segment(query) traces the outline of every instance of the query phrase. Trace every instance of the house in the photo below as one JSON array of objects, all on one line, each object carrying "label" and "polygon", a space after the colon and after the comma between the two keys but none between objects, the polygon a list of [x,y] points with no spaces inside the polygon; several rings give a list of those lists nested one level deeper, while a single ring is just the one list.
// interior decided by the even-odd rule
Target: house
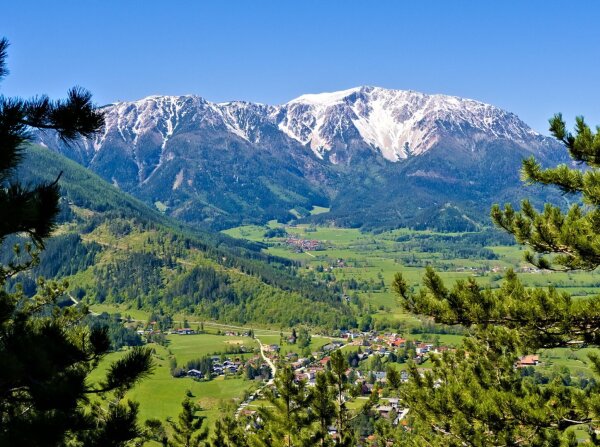
[{"label": "house", "polygon": [[296,370],[301,368],[304,364],[302,361],[298,360],[298,361],[291,363],[291,365],[292,369]]},{"label": "house", "polygon": [[375,371],[377,372],[373,372],[373,374],[376,380],[379,381],[384,381],[386,377],[386,372],[384,371]]},{"label": "house", "polygon": [[398,348],[402,348],[404,347],[406,343],[406,339],[397,337],[392,339],[391,339],[389,343],[391,347],[392,346]]},{"label": "house", "polygon": [[203,373],[200,371],[196,369],[189,369],[187,373],[188,376],[196,378],[201,378],[203,377]]},{"label": "house", "polygon": [[327,356],[325,357],[319,361],[320,364],[324,366],[330,361],[331,357]]},{"label": "house", "polygon": [[371,394],[374,388],[374,385],[366,382],[363,382],[361,385],[361,394],[363,395],[367,395]]},{"label": "house", "polygon": [[403,408],[398,411],[398,414],[396,418],[393,422],[394,427],[395,426],[402,422],[404,426],[405,424],[406,426],[406,421],[403,421],[407,414],[408,414],[409,410],[408,408]]},{"label": "house", "polygon": [[430,352],[430,351],[433,346],[432,344],[419,343],[416,347],[416,351],[417,355],[421,355]]},{"label": "house", "polygon": [[393,409],[392,406],[386,405],[379,405],[376,407],[376,411],[378,412],[380,416],[385,418],[389,418],[390,413],[392,410]]},{"label": "house", "polygon": [[527,355],[522,357],[517,361],[516,366],[517,368],[521,368],[531,366],[536,366],[540,363],[538,355]]},{"label": "house", "polygon": [[308,372],[306,372],[309,378],[310,379],[314,379],[318,373],[320,373],[324,371],[324,368],[320,367],[311,367],[311,368],[306,371]]}]

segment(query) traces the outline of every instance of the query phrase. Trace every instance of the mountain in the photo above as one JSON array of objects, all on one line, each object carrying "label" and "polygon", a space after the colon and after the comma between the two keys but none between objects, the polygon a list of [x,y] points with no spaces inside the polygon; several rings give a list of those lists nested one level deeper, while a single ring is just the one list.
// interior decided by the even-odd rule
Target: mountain
[{"label": "mountain", "polygon": [[317,156],[322,158],[327,152],[332,163],[340,163],[351,157],[353,148],[370,147],[386,159],[393,162],[424,154],[442,141],[473,150],[481,140],[501,139],[512,141],[529,150],[535,150],[545,143],[546,139],[528,127],[516,115],[477,101],[444,95],[428,95],[412,91],[390,90],[374,87],[361,87],[332,93],[304,95],[280,107],[277,116],[278,127],[292,138],[311,147]]},{"label": "mountain", "polygon": [[[190,227],[162,214],[109,184],[93,173],[65,157],[38,146],[29,146],[16,175],[24,183],[55,180],[62,171],[59,182],[61,190],[61,216],[55,236],[49,239],[40,257],[40,264],[25,276],[15,278],[29,296],[35,294],[37,277],[68,280],[70,295],[87,303],[123,304],[128,307],[162,313],[184,312],[208,319],[217,319],[224,322],[269,324],[291,326],[301,323],[324,327],[347,327],[355,324],[354,314],[342,298],[342,290],[317,281],[304,279],[297,274],[297,266],[291,261],[261,253],[262,245]],[[19,239],[13,238],[2,245],[0,260],[5,264],[14,259],[13,246]]]},{"label": "mountain", "polygon": [[402,225],[448,229],[468,228],[484,221],[492,201],[516,198],[519,185],[518,171],[522,158],[533,155],[549,165],[559,161],[563,152],[556,142],[532,130],[514,114],[481,102],[449,96],[370,87],[358,87],[340,92],[303,95],[283,105],[273,106],[243,102],[212,103],[198,96],[153,96],[132,102],[121,102],[104,107],[107,127],[95,138],[68,147],[50,134],[39,134],[39,142],[91,169],[120,188],[184,221],[220,228],[246,223],[261,223],[271,219],[290,220],[290,210],[306,218],[312,206],[331,206],[331,212],[311,219],[367,228],[384,228]]}]

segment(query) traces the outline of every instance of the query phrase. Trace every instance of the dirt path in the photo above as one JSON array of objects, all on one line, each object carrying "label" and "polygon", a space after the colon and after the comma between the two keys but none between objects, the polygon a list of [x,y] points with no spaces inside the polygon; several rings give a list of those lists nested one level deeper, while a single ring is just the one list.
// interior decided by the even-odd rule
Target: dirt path
[{"label": "dirt path", "polygon": [[274,380],[274,378],[276,374],[276,367],[275,365],[269,357],[265,355],[264,350],[264,346],[260,340],[260,339],[255,337],[256,340],[259,344],[260,348],[260,352],[263,359],[269,366],[272,372],[272,378],[267,382],[265,386],[268,386],[272,384]]},{"label": "dirt path", "polygon": [[262,386],[249,396],[245,401],[241,402],[236,410],[235,415],[236,419],[238,418],[241,411],[248,406],[250,402],[257,398],[261,393],[264,388],[271,386],[274,382],[274,378],[276,374],[276,367],[272,360],[265,354],[264,347],[263,343],[261,342],[259,338],[255,337],[255,339],[258,343],[260,347],[260,353],[263,359],[271,369],[272,377],[269,381],[265,382]]}]

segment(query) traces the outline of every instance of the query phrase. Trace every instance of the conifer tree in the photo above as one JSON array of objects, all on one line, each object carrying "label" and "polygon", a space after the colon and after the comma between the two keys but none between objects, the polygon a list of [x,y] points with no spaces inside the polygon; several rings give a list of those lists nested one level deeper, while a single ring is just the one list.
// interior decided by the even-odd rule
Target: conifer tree
[{"label": "conifer tree", "polygon": [[202,445],[202,441],[207,438],[207,430],[201,431],[203,423],[205,418],[196,414],[200,409],[197,405],[188,398],[185,398],[182,402],[182,409],[176,421],[167,419],[172,431],[172,435],[168,441],[169,447],[198,447]]},{"label": "conifer tree", "polygon": [[275,390],[268,390],[266,395],[270,406],[259,408],[258,412],[264,425],[251,439],[250,445],[263,446],[299,447],[311,445],[309,429],[312,419],[307,412],[311,396],[306,387],[305,381],[296,381],[294,373],[290,366],[286,365],[278,370],[274,380]]},{"label": "conifer tree", "polygon": [[348,379],[346,373],[348,366],[347,360],[341,350],[335,350],[331,355],[330,366],[331,364],[331,370],[329,374],[329,379],[334,388],[336,405],[337,405],[336,424],[337,431],[336,442],[336,446],[344,446],[351,445],[353,436],[348,429],[348,410],[345,401],[345,393],[348,389]]},{"label": "conifer tree", "polygon": [[386,380],[390,388],[395,391],[398,390],[401,384],[401,379],[400,372],[395,368],[392,365],[388,365],[386,369]]},{"label": "conifer tree", "polygon": [[[598,446],[597,431],[600,414],[600,389],[595,384],[584,390],[569,386],[558,377],[546,385],[539,385],[515,366],[519,356],[545,348],[600,345],[600,296],[578,299],[555,289],[525,288],[513,271],[508,272],[500,289],[481,288],[474,279],[458,282],[449,289],[432,269],[427,269],[421,290],[415,294],[400,274],[396,275],[393,286],[407,310],[432,317],[440,324],[461,324],[471,330],[463,349],[434,358],[432,371],[423,373],[412,363],[409,370],[411,381],[401,388],[401,397],[410,409],[412,444],[417,445],[472,445],[577,446],[572,426],[588,429],[591,442]],[[600,263],[600,130],[592,131],[582,118],[577,118],[575,134],[568,132],[561,116],[557,115],[550,120],[550,129],[554,136],[565,145],[574,160],[586,169],[577,169],[563,165],[545,170],[533,158],[523,161],[522,176],[526,182],[555,186],[579,201],[564,212],[558,205],[546,204],[542,211],[537,211],[528,200],[523,200],[520,212],[507,205],[502,209],[495,204],[491,213],[494,222],[530,248],[524,259],[543,269],[566,270],[595,270]],[[600,374],[600,357],[593,352],[589,357],[592,369]]]},{"label": "conifer tree", "polygon": [[[24,246],[31,259],[25,262],[14,261],[0,267],[0,445],[56,446],[60,445],[111,446],[123,445],[142,434],[136,422],[138,405],[124,400],[125,392],[152,370],[150,350],[136,347],[109,367],[103,380],[94,384],[87,379],[111,347],[106,328],[98,327],[91,329],[79,323],[88,312],[84,309],[57,306],[57,300],[64,295],[66,284],[39,281],[37,295],[30,299],[19,293],[8,293],[5,289],[6,280],[29,268],[37,262],[39,252],[55,227],[59,208],[59,171],[54,182],[23,186],[15,176],[16,169],[23,159],[32,127],[55,132],[66,142],[80,136],[88,137],[98,131],[103,123],[103,116],[92,104],[90,94],[81,88],[70,89],[67,100],[51,101],[46,95],[27,100],[0,96],[0,245],[9,235],[27,235],[32,241]],[[6,62],[8,43],[6,39],[0,39],[0,79],[7,74]],[[108,398],[105,407],[98,403],[88,405],[91,394]],[[18,245],[14,251],[21,253]]]},{"label": "conifer tree", "polygon": [[247,434],[242,426],[236,422],[236,420],[229,416],[226,416],[216,421],[210,443],[210,447],[248,447],[247,438]]},{"label": "conifer tree", "polygon": [[327,446],[332,445],[332,438],[328,434],[328,427],[336,417],[336,408],[334,400],[334,396],[330,389],[327,377],[323,372],[316,375],[316,382],[311,394],[312,394],[310,409],[317,423],[317,429],[313,437],[314,445]]}]

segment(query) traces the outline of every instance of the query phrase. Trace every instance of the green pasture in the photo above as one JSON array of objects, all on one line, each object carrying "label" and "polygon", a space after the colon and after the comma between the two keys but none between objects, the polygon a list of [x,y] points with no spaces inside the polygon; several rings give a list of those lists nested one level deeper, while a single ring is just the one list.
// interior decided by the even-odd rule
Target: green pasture
[{"label": "green pasture", "polygon": [[[257,341],[249,337],[236,337],[220,335],[204,334],[195,334],[191,335],[169,335],[167,348],[170,353],[176,357],[179,366],[189,361],[207,355],[224,353],[235,348],[243,346],[251,350],[258,349]],[[240,356],[237,354],[229,354],[233,357]]]},{"label": "green pasture", "polygon": [[316,215],[326,213],[330,211],[330,208],[317,206],[313,206],[312,210],[310,212],[311,215]]},{"label": "green pasture", "polygon": [[[358,294],[372,306],[376,318],[391,318],[403,320],[403,312],[389,287],[396,273],[401,272],[409,284],[417,288],[421,285],[425,265],[431,265],[450,287],[455,281],[475,278],[480,285],[495,288],[500,286],[504,272],[509,268],[515,269],[527,287],[545,287],[552,286],[576,296],[584,296],[599,292],[600,275],[593,272],[518,272],[528,266],[523,260],[524,249],[518,245],[485,247],[497,255],[498,259],[451,258],[441,253],[407,248],[406,242],[398,242],[396,238],[410,236],[421,238],[438,235],[455,236],[459,234],[399,229],[379,234],[362,233],[357,229],[322,227],[304,224],[285,226],[287,233],[306,239],[313,239],[322,242],[323,250],[297,253],[295,248],[286,246],[283,238],[265,239],[264,233],[269,226],[244,226],[224,231],[229,235],[263,242],[267,244],[269,253],[301,262],[305,267],[304,271],[310,271],[319,266],[330,269],[338,280],[342,280],[384,281],[387,290]],[[343,259],[345,267],[337,267],[337,259]],[[409,261],[419,263],[423,266],[411,266]]]},{"label": "green pasture", "polygon": [[[243,341],[245,345],[257,343],[253,339],[202,334],[186,336],[169,335],[167,347],[154,344],[148,345],[153,348],[155,368],[150,376],[138,384],[125,397],[140,403],[140,420],[156,418],[164,421],[168,417],[174,417],[181,411],[181,402],[190,391],[193,399],[204,409],[200,414],[206,417],[208,426],[212,426],[223,412],[234,407],[246,391],[250,391],[258,387],[258,383],[237,376],[225,377],[221,376],[209,381],[199,381],[189,378],[173,378],[170,373],[170,357],[175,354],[179,365],[191,359],[216,352],[224,352],[230,341]],[[99,382],[104,378],[109,364],[125,355],[126,350],[108,354],[90,376],[90,384]],[[231,357],[238,357],[232,353]]]}]

